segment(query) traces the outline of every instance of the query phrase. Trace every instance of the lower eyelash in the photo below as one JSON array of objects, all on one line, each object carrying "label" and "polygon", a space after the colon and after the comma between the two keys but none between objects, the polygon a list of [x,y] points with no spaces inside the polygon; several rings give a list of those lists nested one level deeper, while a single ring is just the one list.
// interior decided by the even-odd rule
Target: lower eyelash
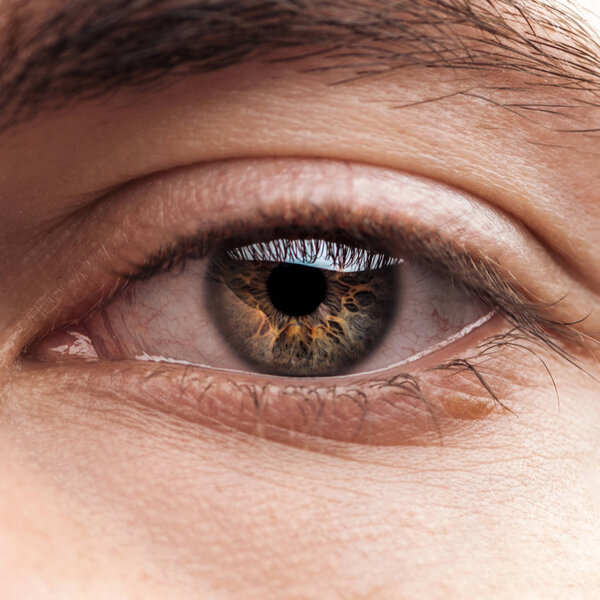
[{"label": "lower eyelash", "polygon": [[[179,404],[191,404],[202,422],[208,419],[211,425],[229,427],[277,441],[313,448],[326,440],[357,444],[382,445],[444,445],[445,436],[455,429],[494,416],[516,414],[517,408],[509,405],[513,387],[507,380],[505,365],[493,364],[502,351],[513,350],[534,357],[542,365],[558,401],[558,390],[548,365],[535,346],[547,348],[543,342],[517,327],[505,333],[489,337],[481,342],[469,357],[451,360],[414,374],[405,372],[358,379],[349,384],[342,382],[330,383],[323,380],[306,383],[280,381],[276,383],[205,373],[199,375],[191,369],[181,377]],[[521,375],[517,370],[512,376],[517,380]],[[529,374],[522,360],[521,368]]]},{"label": "lower eyelash", "polygon": [[[24,359],[30,367],[51,369],[47,377],[71,392],[79,385],[88,386],[90,380],[99,388],[128,398],[128,404],[142,404],[211,428],[234,430],[309,449],[331,451],[331,442],[378,445],[444,445],[453,432],[471,428],[492,418],[518,413],[519,406],[512,403],[514,392],[527,387],[533,376],[537,379],[526,359],[532,357],[546,375],[549,389],[553,389],[558,403],[559,391],[550,369],[548,350],[560,358],[579,366],[577,358],[561,345],[548,346],[546,340],[519,326],[504,332],[486,337],[468,354],[414,372],[374,373],[368,376],[312,379],[276,378],[240,373],[221,372],[206,368],[158,363],[141,365],[134,361],[116,361],[108,371],[101,366],[104,361],[76,360],[62,366]],[[514,351],[516,356],[507,358],[506,352]],[[98,366],[100,376],[93,375]]]}]

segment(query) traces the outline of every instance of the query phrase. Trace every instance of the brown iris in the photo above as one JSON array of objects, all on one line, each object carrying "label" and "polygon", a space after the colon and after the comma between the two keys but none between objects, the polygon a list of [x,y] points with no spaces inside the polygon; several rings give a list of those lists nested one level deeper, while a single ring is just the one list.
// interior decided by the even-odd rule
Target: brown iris
[{"label": "brown iris", "polygon": [[333,375],[345,371],[366,357],[383,338],[390,321],[397,293],[398,276],[396,263],[388,257],[319,240],[277,240],[276,244],[257,244],[223,252],[211,262],[210,303],[217,323],[228,342],[243,359],[262,372],[294,376],[314,376]]}]

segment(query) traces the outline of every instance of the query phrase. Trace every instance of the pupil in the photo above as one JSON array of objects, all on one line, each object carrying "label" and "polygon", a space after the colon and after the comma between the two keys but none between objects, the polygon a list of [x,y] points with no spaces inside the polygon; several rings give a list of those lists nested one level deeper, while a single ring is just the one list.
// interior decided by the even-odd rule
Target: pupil
[{"label": "pupil", "polygon": [[304,265],[288,264],[281,264],[273,269],[267,280],[267,289],[273,306],[282,313],[292,316],[301,316],[313,313],[324,300],[327,292],[327,283],[322,270]]}]

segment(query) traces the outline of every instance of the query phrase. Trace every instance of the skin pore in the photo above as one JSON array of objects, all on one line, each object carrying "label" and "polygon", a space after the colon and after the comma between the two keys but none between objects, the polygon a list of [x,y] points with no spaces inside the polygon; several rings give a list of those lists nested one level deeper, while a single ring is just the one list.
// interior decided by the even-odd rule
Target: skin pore
[{"label": "skin pore", "polygon": [[[273,2],[268,23],[290,20],[284,39],[295,40],[287,50],[268,38],[263,45],[209,70],[211,51],[196,49],[204,64],[144,86],[124,61],[122,85],[100,93],[111,71],[90,59],[80,86],[14,85],[14,98],[47,93],[22,113],[4,96],[0,151],[0,529],[0,597],[5,598],[596,598],[600,590],[600,413],[599,394],[600,268],[598,263],[600,147],[600,27],[593,0],[566,5],[560,20],[553,2],[422,2],[423,13],[410,13],[405,2],[388,19],[377,19],[384,3],[337,1],[330,19],[343,17],[345,26],[327,30],[329,47],[302,20],[317,3]],[[334,418],[288,439],[285,430],[295,425],[282,409],[271,430],[258,428],[253,403],[239,397],[238,374],[220,382],[213,398],[221,413],[198,412],[198,397],[215,373],[183,365],[133,361],[36,361],[34,350],[45,335],[82,319],[109,301],[123,283],[116,274],[204,227],[247,221],[307,220],[307,205],[320,214],[337,205],[336,218],[351,224],[380,214],[394,229],[449,238],[470,256],[488,260],[554,323],[569,324],[570,338],[555,340],[562,353],[521,330],[474,363],[498,396],[498,405],[469,369],[427,369],[474,357],[478,345],[515,327],[500,317],[408,369],[439,416],[437,432],[421,403],[407,400],[399,414],[385,413],[394,425],[393,444],[336,435]],[[9,73],[42,47],[27,26],[48,21],[54,3],[35,0],[24,4],[21,30],[7,26],[18,3],[0,0],[0,31],[18,31],[5,45],[18,48]],[[201,0],[184,14],[209,30],[237,9],[229,2],[206,18]],[[376,42],[347,24],[366,15],[395,26]],[[316,391],[306,382],[280,401],[298,407]],[[439,44],[442,34],[454,42],[427,52],[409,45],[424,39]],[[324,415],[355,415],[352,405],[344,404]],[[96,24],[104,32],[117,28],[109,18]]]}]

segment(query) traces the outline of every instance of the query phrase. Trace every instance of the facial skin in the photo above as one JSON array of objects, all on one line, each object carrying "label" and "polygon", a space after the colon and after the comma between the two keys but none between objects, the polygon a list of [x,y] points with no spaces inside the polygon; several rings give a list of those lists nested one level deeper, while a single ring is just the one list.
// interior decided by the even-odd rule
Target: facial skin
[{"label": "facial skin", "polygon": [[[600,48],[590,43],[589,81],[576,84],[506,68],[473,69],[405,67],[342,83],[353,69],[318,71],[325,59],[318,54],[300,61],[270,62],[271,53],[207,73],[191,73],[149,89],[120,88],[112,94],[48,108],[0,132],[0,576],[2,599],[49,598],[596,598],[600,592],[600,370],[599,366],[600,296],[598,179],[600,175]],[[139,361],[42,361],[23,353],[51,331],[81,320],[118,285],[115,273],[206,225],[269,209],[332,202],[336,195],[349,215],[365,202],[401,227],[421,227],[459,241],[469,253],[488,257],[548,309],[548,319],[572,323],[570,340],[557,342],[568,358],[528,338],[498,348],[481,370],[498,391],[499,407],[469,372],[422,377],[435,409],[444,406],[438,434],[422,429],[409,410],[402,412],[392,444],[349,440],[322,426],[320,435],[285,436],[286,415],[271,430],[244,425],[234,409],[239,398],[224,385],[220,398],[228,418],[197,413],[194,394],[213,375],[208,369]],[[439,362],[472,356],[478,342],[512,328],[501,317],[412,367],[415,373]],[[368,192],[399,173],[440,191],[415,201],[415,195]],[[594,0],[576,4],[591,32],[600,35],[599,20],[583,10],[599,8]],[[41,21],[53,3],[34,0],[27,7]],[[539,28],[560,43],[562,31]],[[14,4],[0,0],[1,14]]]}]

